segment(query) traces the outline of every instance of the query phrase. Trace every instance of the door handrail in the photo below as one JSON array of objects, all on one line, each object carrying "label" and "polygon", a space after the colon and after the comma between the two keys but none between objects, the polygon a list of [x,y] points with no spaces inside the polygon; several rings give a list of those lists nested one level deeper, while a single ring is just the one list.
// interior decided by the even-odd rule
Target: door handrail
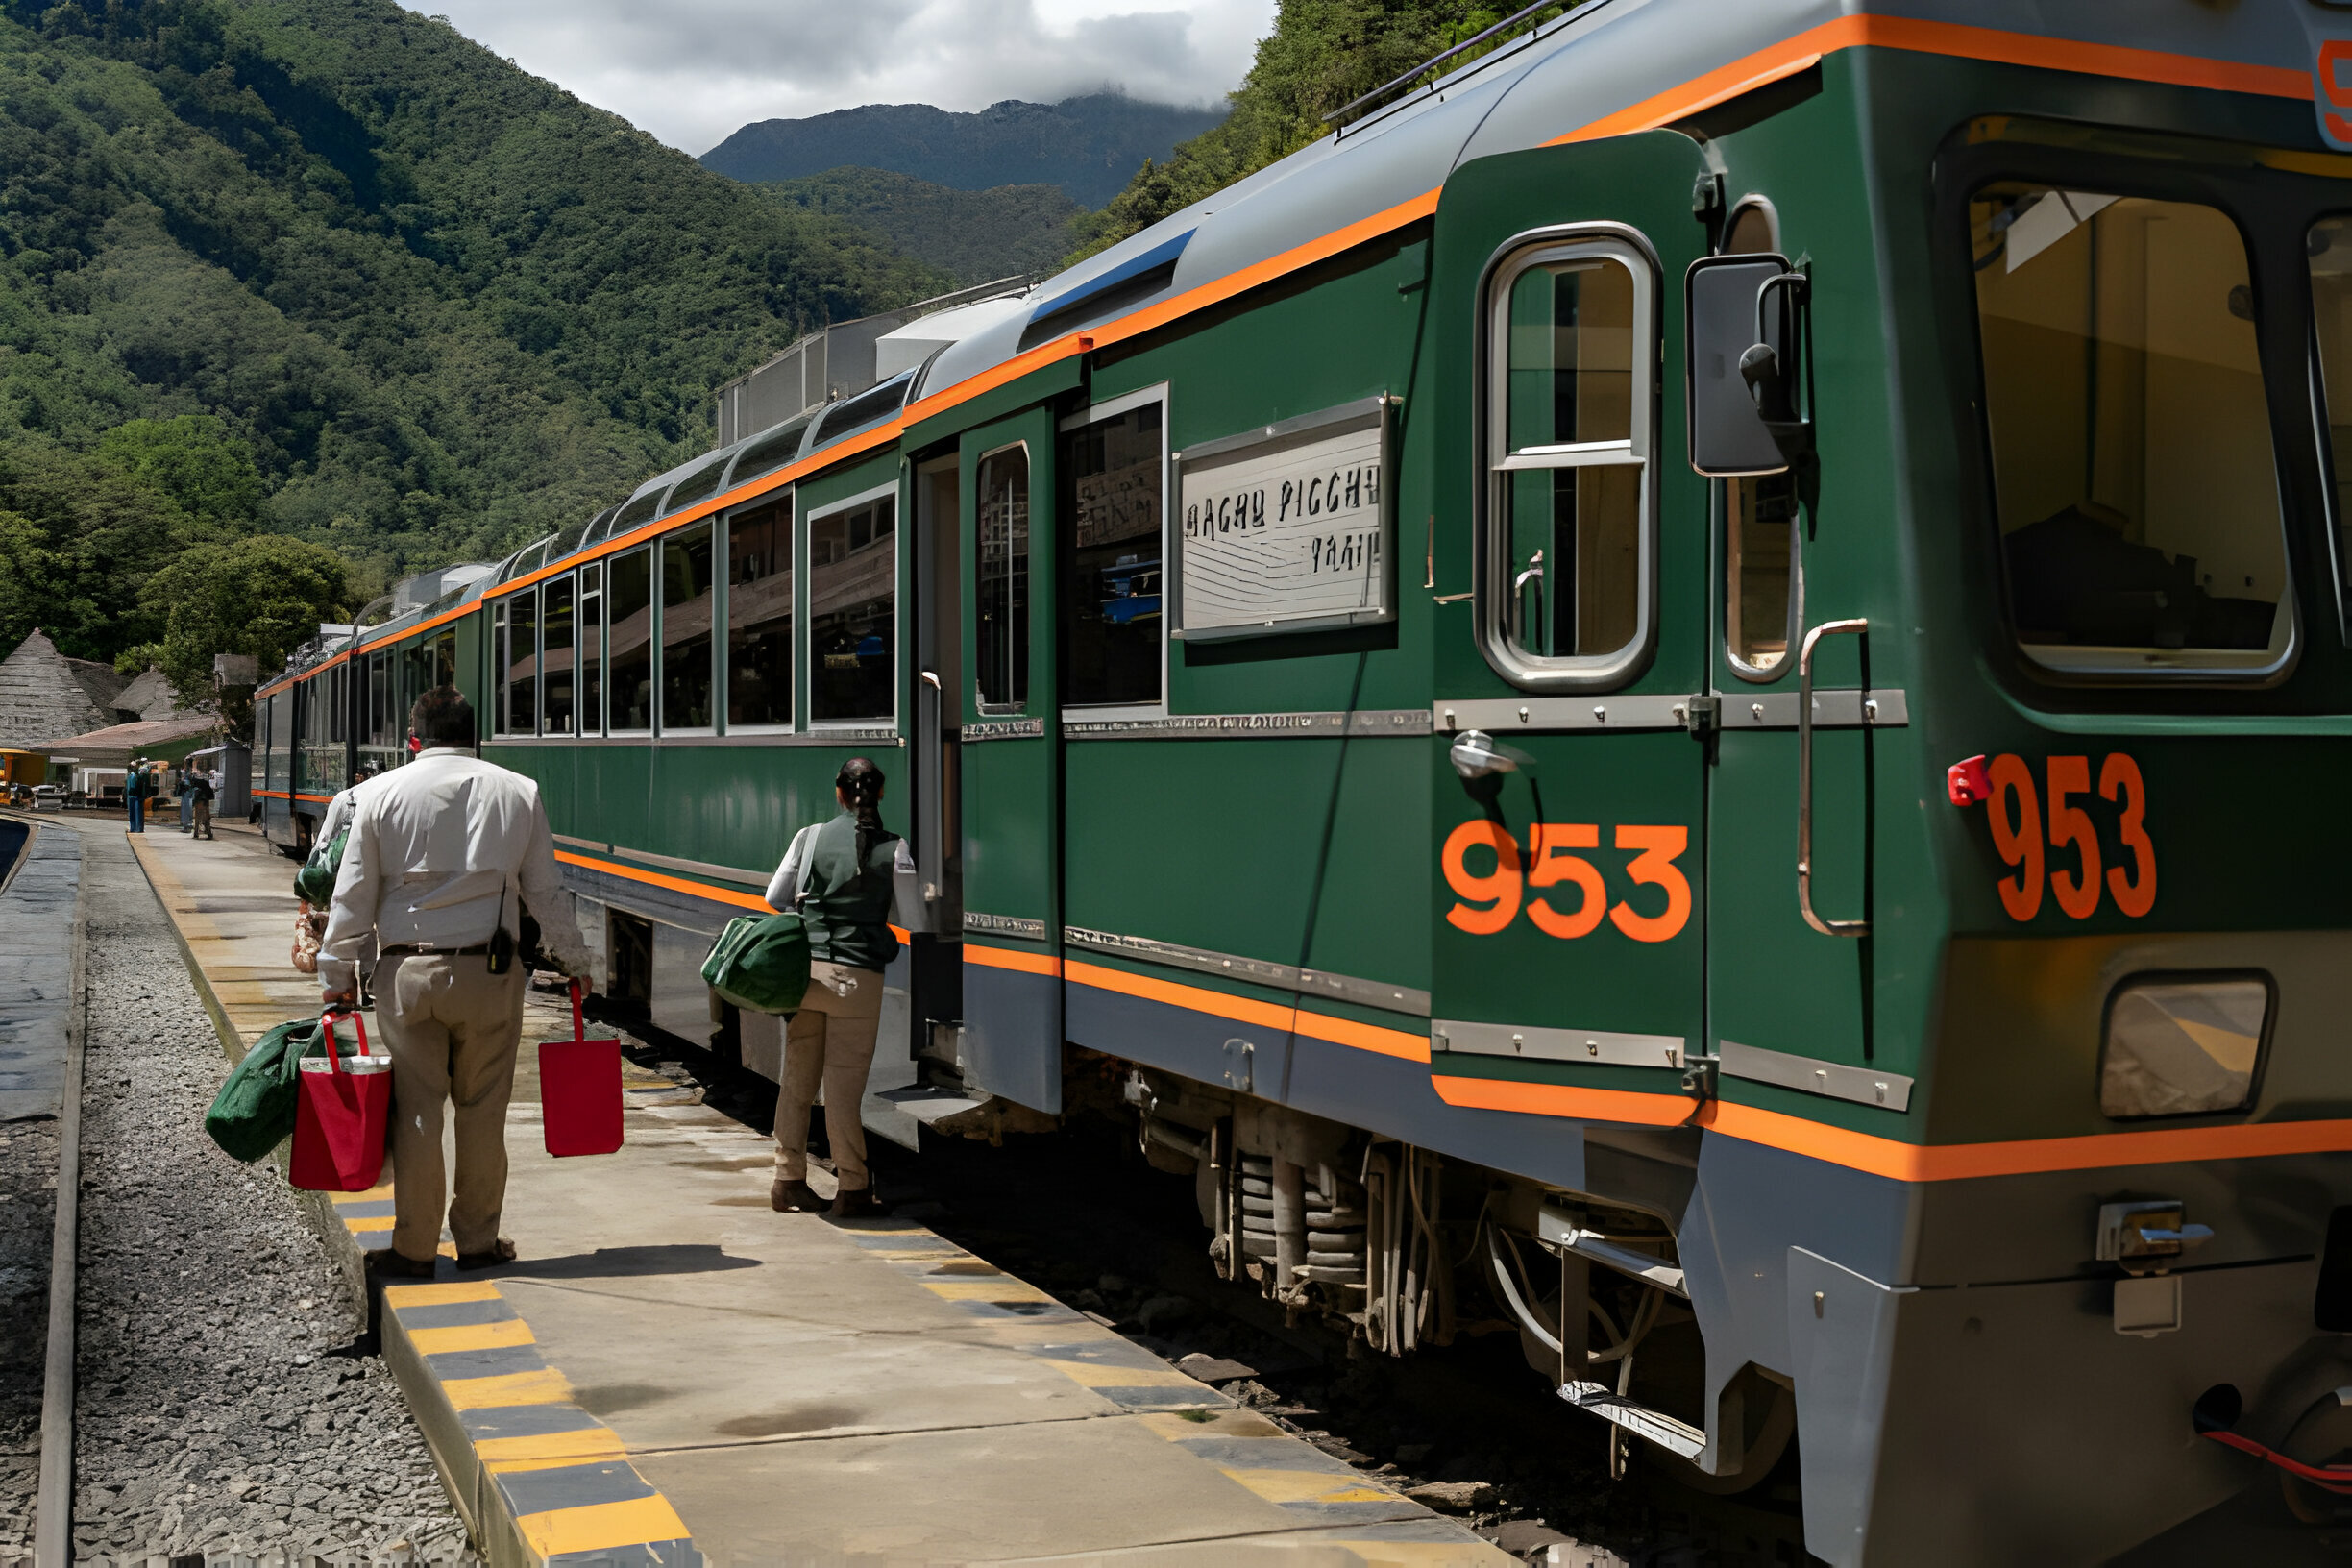
[{"label": "door handrail", "polygon": [[1869,919],[1826,919],[1814,910],[1811,894],[1813,808],[1813,655],[1820,641],[1825,636],[1845,634],[1866,635],[1869,625],[1867,617],[1823,623],[1807,631],[1801,648],[1798,702],[1799,802],[1798,830],[1798,895],[1801,916],[1814,930],[1828,937],[1861,938],[1870,933]]}]

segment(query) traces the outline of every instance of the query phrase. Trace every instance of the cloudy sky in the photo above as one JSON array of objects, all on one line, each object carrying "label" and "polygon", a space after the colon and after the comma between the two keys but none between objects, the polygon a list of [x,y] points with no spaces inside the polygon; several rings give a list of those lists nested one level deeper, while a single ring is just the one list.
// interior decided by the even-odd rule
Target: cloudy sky
[{"label": "cloudy sky", "polygon": [[870,103],[923,103],[968,111],[1009,97],[1047,102],[1115,85],[1139,97],[1188,104],[1211,103],[1237,86],[1272,16],[1275,0],[408,0],[417,11],[445,14],[463,34],[688,153],[702,154],[743,124],[760,119],[802,116]]}]

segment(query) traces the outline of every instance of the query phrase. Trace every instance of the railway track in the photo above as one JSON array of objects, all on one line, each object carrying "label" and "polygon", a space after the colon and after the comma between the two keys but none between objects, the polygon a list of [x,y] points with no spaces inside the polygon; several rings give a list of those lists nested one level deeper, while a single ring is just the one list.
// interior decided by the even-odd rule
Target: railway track
[{"label": "railway track", "polygon": [[[208,1143],[200,1119],[223,1071],[219,1047],[152,890],[115,823],[47,821],[42,829],[72,834],[81,852],[70,1031],[55,1116],[0,1125],[0,1311],[12,1311],[7,1345],[40,1344],[38,1368],[0,1347],[0,1445],[32,1441],[20,1524],[0,1499],[0,1568],[125,1564],[156,1556],[462,1563],[472,1553],[391,1378],[360,1340],[365,1325],[273,1164],[234,1165]],[[36,1258],[19,1209],[40,1209],[46,1222]]]}]

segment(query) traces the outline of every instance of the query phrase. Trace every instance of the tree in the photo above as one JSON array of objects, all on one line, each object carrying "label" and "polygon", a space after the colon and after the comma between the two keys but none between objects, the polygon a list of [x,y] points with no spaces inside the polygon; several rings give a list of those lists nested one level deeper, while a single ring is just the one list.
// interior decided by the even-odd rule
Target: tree
[{"label": "tree", "polygon": [[98,453],[118,470],[171,498],[188,516],[218,525],[245,527],[258,520],[265,484],[249,447],[214,415],[184,414],[167,420],[133,419],[109,429],[99,438]]},{"label": "tree", "polygon": [[[154,649],[134,649],[133,657],[147,653],[184,697],[211,689],[213,655],[224,652],[253,654],[261,672],[276,672],[295,648],[316,634],[319,624],[340,620],[348,614],[349,583],[346,565],[334,552],[306,541],[276,535],[255,535],[228,543],[193,546],[149,577],[140,598],[165,629]],[[251,692],[223,692],[220,710],[234,735],[252,739]]]}]

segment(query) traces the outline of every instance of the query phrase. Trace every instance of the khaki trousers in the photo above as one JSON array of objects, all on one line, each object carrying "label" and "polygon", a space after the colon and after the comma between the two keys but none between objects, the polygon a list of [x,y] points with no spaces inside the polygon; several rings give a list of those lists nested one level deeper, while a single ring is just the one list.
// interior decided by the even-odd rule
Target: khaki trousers
[{"label": "khaki trousers", "polygon": [[[488,1251],[498,1238],[507,1170],[503,1122],[513,1085],[527,975],[519,963],[503,976],[489,975],[485,955],[392,954],[380,963],[375,976],[379,1022],[393,1060],[394,1249],[413,1261],[436,1256],[445,1216],[459,1254]],[[444,1101],[454,1103],[455,1180],[453,1201],[443,1162]]]},{"label": "khaki trousers", "polygon": [[800,1009],[791,1017],[786,1035],[783,1077],[775,1118],[776,1176],[783,1180],[804,1180],[807,1173],[806,1144],[810,1115],[821,1081],[824,1093],[827,1134],[841,1191],[866,1188],[870,1182],[861,1110],[875,1047],[883,985],[882,972],[820,961],[812,964],[811,983]]},{"label": "khaki trousers", "polygon": [[193,822],[195,835],[208,839],[213,838],[212,821],[212,807],[209,801],[198,800],[193,803]]}]

